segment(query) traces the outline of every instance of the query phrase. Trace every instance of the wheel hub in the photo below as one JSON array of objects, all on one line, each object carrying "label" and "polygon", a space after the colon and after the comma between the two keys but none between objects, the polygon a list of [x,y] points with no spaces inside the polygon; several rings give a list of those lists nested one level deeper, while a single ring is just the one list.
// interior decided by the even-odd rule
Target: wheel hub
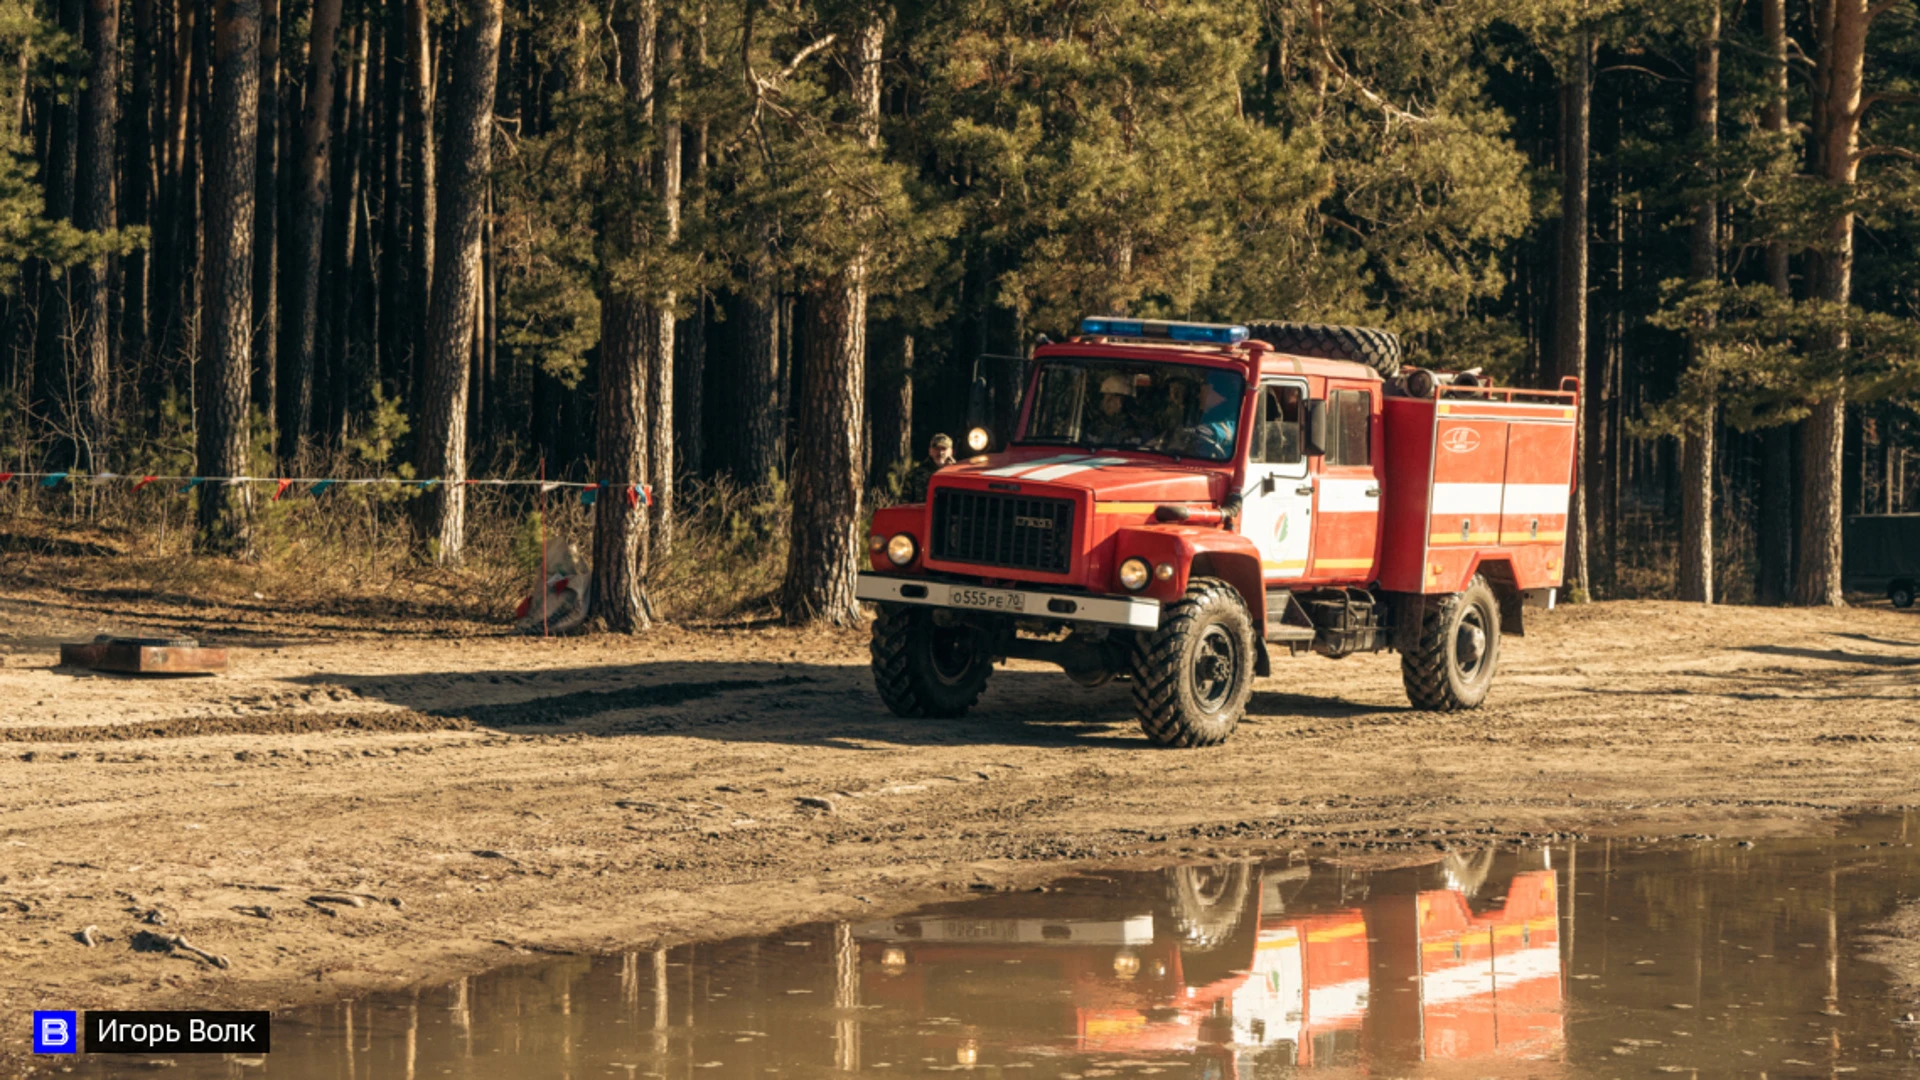
[{"label": "wheel hub", "polygon": [[1470,616],[1462,621],[1456,641],[1456,655],[1459,666],[1464,673],[1471,674],[1479,665],[1486,651],[1487,631],[1478,624],[1477,618]]},{"label": "wheel hub", "polygon": [[1192,666],[1192,678],[1195,697],[1203,707],[1211,710],[1219,707],[1230,696],[1235,677],[1236,661],[1232,640],[1223,628],[1217,625],[1208,627],[1202,636],[1194,655]]}]

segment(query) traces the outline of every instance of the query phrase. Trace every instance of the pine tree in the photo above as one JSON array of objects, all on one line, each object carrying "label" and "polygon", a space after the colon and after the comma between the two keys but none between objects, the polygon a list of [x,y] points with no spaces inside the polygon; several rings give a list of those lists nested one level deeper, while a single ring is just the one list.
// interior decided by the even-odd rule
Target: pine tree
[{"label": "pine tree", "polygon": [[198,489],[200,527],[205,545],[214,550],[231,551],[245,548],[249,489],[218,479],[245,475],[250,437],[249,410],[252,328],[253,236],[259,82],[260,0],[219,0],[214,11],[214,69],[207,182],[208,232],[206,243],[207,296],[206,359],[201,369],[200,424],[196,471],[213,480]]},{"label": "pine tree", "polygon": [[443,200],[437,224],[435,275],[429,309],[425,391],[417,457],[418,474],[436,482],[415,501],[415,538],[441,563],[459,559],[465,542],[468,400],[471,370],[469,353],[479,299],[485,186],[492,164],[493,114],[502,23],[502,0],[462,0],[460,26],[453,49],[445,143],[439,187]]},{"label": "pine tree", "polygon": [[[1681,600],[1710,603],[1714,601],[1713,499],[1715,440],[1715,405],[1711,390],[1686,423],[1682,435],[1682,509],[1678,585]],[[1717,147],[1721,15],[1716,0],[1712,0],[1695,54],[1693,78],[1693,123],[1696,143],[1709,158]],[[1709,179],[1706,195],[1694,210],[1690,230],[1690,278],[1694,283],[1710,285],[1718,281],[1718,204]]]}]

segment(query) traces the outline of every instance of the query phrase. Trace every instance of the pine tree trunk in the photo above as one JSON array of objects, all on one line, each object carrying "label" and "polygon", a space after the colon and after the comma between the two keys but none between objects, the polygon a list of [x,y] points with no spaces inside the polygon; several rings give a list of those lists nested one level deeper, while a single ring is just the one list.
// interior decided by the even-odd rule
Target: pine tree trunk
[{"label": "pine tree trunk", "polygon": [[[674,291],[668,290],[659,302],[652,333],[647,337],[653,353],[647,358],[649,435],[648,474],[653,490],[651,557],[664,558],[672,551],[675,522],[675,346]],[[676,14],[664,13],[659,17],[655,53],[653,124],[658,141],[653,166],[653,185],[665,217],[666,234],[655,242],[672,245],[679,237],[682,174],[682,131],[677,112],[682,43]]]},{"label": "pine tree trunk", "polygon": [[[910,333],[902,336],[900,361],[892,430],[881,444],[890,452],[891,460],[888,467],[905,466],[913,462],[914,452],[912,433],[912,422],[914,387],[915,337]],[[1002,438],[1011,438],[1011,430],[1002,434]]]},{"label": "pine tree trunk", "polygon": [[446,202],[437,225],[437,264],[429,311],[426,389],[419,446],[418,472],[421,477],[442,480],[416,500],[416,536],[443,562],[459,558],[464,544],[467,400],[470,377],[470,349],[479,296],[486,181],[491,169],[491,141],[502,15],[502,0],[462,0],[461,23],[454,49],[447,115],[445,153],[440,184]]},{"label": "pine tree trunk", "polygon": [[[1591,38],[1584,28],[1576,35],[1574,51],[1560,88],[1561,216],[1558,233],[1553,378],[1586,376],[1588,295],[1588,216],[1591,92]],[[1570,507],[1563,577],[1570,600],[1590,595],[1587,542],[1587,490],[1597,471],[1590,467],[1587,443],[1582,437],[1575,466],[1576,480]],[[1584,434],[1589,392],[1582,385],[1576,428]]]},{"label": "pine tree trunk", "polygon": [[[129,228],[149,225],[154,175],[153,81],[159,62],[155,42],[154,0],[133,0],[133,30],[129,66],[133,77],[127,119],[128,143],[124,157],[123,216]],[[151,245],[143,245],[127,254],[122,275],[123,311],[121,334],[122,356],[131,360],[122,364],[122,372],[142,366],[146,361],[150,255]]]},{"label": "pine tree trunk", "polygon": [[[1789,428],[1775,427],[1763,430],[1758,511],[1758,567],[1757,598],[1761,604],[1782,604],[1788,599],[1792,583],[1794,499],[1792,437]],[[1786,28],[1786,0],[1761,0],[1763,34],[1769,59],[1768,76],[1769,92],[1763,117],[1766,129],[1784,137],[1790,130],[1788,108],[1789,76]],[[1768,282],[1783,299],[1791,295],[1789,249],[1784,239],[1768,243],[1765,262]]]},{"label": "pine tree trunk", "polygon": [[[117,167],[116,132],[119,110],[119,0],[86,0],[85,45],[90,58],[86,89],[80,105],[80,142],[76,165],[76,226],[87,231],[107,231],[117,228],[114,179]],[[117,337],[112,319],[110,259],[101,255],[76,271],[73,302],[77,316],[74,347],[79,363],[77,425],[88,461],[97,467],[105,465]]]},{"label": "pine tree trunk", "polygon": [[[1814,405],[1801,439],[1801,518],[1794,595],[1801,605],[1843,606],[1842,551],[1845,385],[1837,383]],[[1868,14],[1868,0],[1830,0],[1823,19],[1817,108],[1818,164],[1823,179],[1839,195],[1850,195],[1858,173],[1857,151]],[[1816,295],[1838,315],[1850,302],[1853,255],[1853,214],[1843,211],[1828,224],[1821,249],[1812,257],[1819,261]],[[1849,344],[1843,330],[1826,344],[1843,352]]]},{"label": "pine tree trunk", "polygon": [[[847,267],[807,290],[804,300],[806,327],[803,350],[799,442],[795,456],[789,560],[781,597],[782,611],[789,622],[820,621],[843,626],[858,625],[862,616],[854,592],[864,548],[860,541],[866,457],[863,447],[868,256],[856,254]],[[877,150],[881,55],[885,25],[876,15],[856,31],[848,51],[849,88],[867,147]]]},{"label": "pine tree trunk", "polygon": [[299,189],[292,217],[291,303],[292,319],[283,354],[284,371],[280,427],[282,460],[292,463],[305,453],[315,415],[314,396],[325,217],[328,198],[336,51],[342,0],[314,0],[299,169]]},{"label": "pine tree trunk", "polygon": [[595,619],[610,632],[633,633],[647,629],[650,624],[644,593],[648,562],[648,507],[630,505],[625,493],[647,477],[647,425],[645,385],[646,339],[652,333],[650,305],[629,294],[615,292],[602,303],[596,422],[598,478],[609,485],[596,500],[591,611]]},{"label": "pine tree trunk", "polygon": [[781,392],[782,372],[779,321],[781,300],[766,262],[772,256],[765,252],[750,259],[746,281],[740,294],[738,400],[735,407],[744,427],[741,460],[742,479],[752,485],[763,485],[787,473],[784,439],[785,426]]},{"label": "pine tree trunk", "polygon": [[366,119],[366,94],[369,64],[369,24],[363,21],[353,28],[345,73],[347,81],[342,103],[344,110],[338,125],[341,135],[333,156],[334,177],[329,188],[321,282],[325,303],[322,315],[324,348],[317,349],[317,356],[325,359],[324,379],[315,379],[327,392],[316,404],[315,434],[328,446],[337,447],[344,443],[353,385],[356,257],[360,215],[360,189]]},{"label": "pine tree trunk", "polygon": [[[649,411],[650,366],[658,361],[663,310],[623,282],[611,281],[602,302],[596,425],[597,478],[608,485],[596,501],[592,614],[606,630],[630,634],[650,627],[645,592],[652,536],[651,507],[631,506],[624,492],[655,475],[648,458],[655,442],[649,435]],[[617,24],[621,81],[631,103],[650,103],[654,97],[659,7],[657,0],[630,0]],[[639,222],[618,207],[607,214],[599,244],[603,263],[629,258],[646,240]],[[604,166],[618,178],[636,166],[615,156]],[[658,182],[660,173],[651,166],[642,166],[646,171],[637,178],[643,187]]]},{"label": "pine tree trunk", "polygon": [[408,291],[407,310],[417,313],[411,323],[417,328],[409,343],[411,396],[417,411],[424,399],[428,341],[426,329],[417,314],[429,310],[435,269],[436,203],[436,167],[432,119],[434,90],[428,0],[407,0],[405,48],[406,94],[404,132],[407,176],[410,187],[408,218],[412,236],[411,260],[407,273]]},{"label": "pine tree trunk", "polygon": [[[1681,600],[1714,603],[1712,494],[1714,475],[1715,406],[1709,391],[1700,414],[1687,422],[1682,438],[1682,516],[1678,583]],[[1720,16],[1716,5],[1709,16],[1707,30],[1696,50],[1693,92],[1693,123],[1697,143],[1709,153],[1717,146]],[[1717,203],[1711,196],[1695,207],[1690,233],[1690,279],[1696,283],[1714,283],[1718,276]],[[1695,355],[1696,367],[1703,362]]]},{"label": "pine tree trunk", "polygon": [[[72,329],[69,287],[75,275],[49,265],[41,278],[35,354],[34,407],[40,415],[58,418],[61,429],[74,430],[79,406],[70,391],[74,383],[68,358]],[[76,209],[74,191],[77,163],[77,109],[73,101],[61,101],[50,91],[45,96],[48,119],[47,158],[42,172],[45,182],[45,216],[54,221],[73,221]],[[57,10],[60,28],[78,39],[83,31],[84,9],[80,0],[59,0]],[[78,447],[68,443],[59,454],[60,459],[78,463]],[[63,63],[58,72],[67,79],[79,74]]]},{"label": "pine tree trunk", "polygon": [[[199,439],[196,472],[209,478],[245,475],[249,445],[249,395],[251,368],[254,199],[256,175],[261,0],[218,0],[215,10],[215,71],[208,131],[207,199],[205,360],[201,368]],[[200,530],[206,547],[219,551],[245,550],[249,488],[211,481],[198,488]]]},{"label": "pine tree trunk", "polygon": [[406,147],[404,132],[406,65],[405,41],[407,11],[405,5],[395,4],[390,6],[385,36],[385,65],[378,153],[381,160],[380,213],[381,226],[377,320],[382,388],[397,387],[403,407],[408,403],[410,382],[403,378],[408,369],[404,361],[409,346],[412,321],[407,316],[404,261],[408,253],[406,225],[405,171]]},{"label": "pine tree trunk", "polygon": [[269,424],[275,423],[277,400],[277,363],[280,316],[278,299],[280,151],[281,129],[280,0],[261,0],[261,24],[259,111],[259,142],[256,159],[256,197],[254,275],[253,403]]},{"label": "pine tree trunk", "polygon": [[[678,332],[679,370],[675,379],[680,475],[697,479],[706,472],[704,409],[709,298],[704,288],[694,297],[692,314],[682,322]],[[683,152],[686,172],[682,200],[703,198],[706,180],[708,125],[704,120],[684,126]],[[708,63],[706,35],[707,13],[704,3],[695,5],[690,65],[697,78],[705,75]]]}]

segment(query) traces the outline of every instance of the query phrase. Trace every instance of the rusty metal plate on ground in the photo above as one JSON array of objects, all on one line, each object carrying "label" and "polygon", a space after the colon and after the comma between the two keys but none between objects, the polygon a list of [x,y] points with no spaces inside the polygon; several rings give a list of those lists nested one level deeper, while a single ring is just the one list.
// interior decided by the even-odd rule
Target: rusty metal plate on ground
[{"label": "rusty metal plate on ground", "polygon": [[100,638],[90,643],[61,645],[61,666],[77,666],[104,672],[143,675],[177,675],[210,674],[225,670],[229,663],[226,649],[201,647],[195,639],[170,639]]}]

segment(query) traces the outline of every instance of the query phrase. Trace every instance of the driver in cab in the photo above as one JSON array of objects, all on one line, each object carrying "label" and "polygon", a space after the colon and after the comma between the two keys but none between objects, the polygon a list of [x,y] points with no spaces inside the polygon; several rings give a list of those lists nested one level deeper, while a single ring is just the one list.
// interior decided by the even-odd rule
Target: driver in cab
[{"label": "driver in cab", "polygon": [[1131,445],[1141,441],[1142,435],[1136,415],[1136,398],[1133,380],[1125,374],[1110,374],[1103,378],[1100,385],[1100,401],[1096,411],[1088,417],[1085,426],[1085,438],[1091,443],[1110,446]]}]

